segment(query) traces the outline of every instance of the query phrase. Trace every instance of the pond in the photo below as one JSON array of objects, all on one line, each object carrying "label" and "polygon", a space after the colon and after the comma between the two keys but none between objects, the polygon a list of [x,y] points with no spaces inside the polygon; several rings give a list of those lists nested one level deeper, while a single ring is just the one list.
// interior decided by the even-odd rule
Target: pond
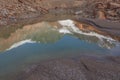
[{"label": "pond", "polygon": [[[7,75],[20,71],[24,69],[31,64],[37,63],[44,60],[54,59],[58,58],[73,57],[77,57],[81,55],[93,55],[97,56],[114,55],[120,55],[120,46],[118,41],[111,38],[112,37],[102,35],[92,31],[88,32],[83,31],[77,28],[73,20],[68,19],[66,20],[60,20],[51,22],[45,21],[40,22],[35,24],[27,25],[17,29],[11,33],[10,32],[8,37],[3,37],[5,36],[0,37],[0,79],[4,79],[4,76]],[[6,33],[7,33],[8,30],[7,29],[3,31]]]}]

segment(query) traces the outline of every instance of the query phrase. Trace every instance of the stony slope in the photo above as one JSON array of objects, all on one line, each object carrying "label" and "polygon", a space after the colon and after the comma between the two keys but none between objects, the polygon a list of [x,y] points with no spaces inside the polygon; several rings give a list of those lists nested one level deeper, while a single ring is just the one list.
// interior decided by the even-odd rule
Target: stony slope
[{"label": "stony slope", "polygon": [[0,23],[1,25],[5,25],[9,23],[14,22],[12,23],[19,21],[17,20],[29,19],[27,18],[32,19],[32,18],[40,16],[44,14],[71,14],[80,15],[80,17],[87,18],[94,18],[107,19],[115,21],[119,21],[120,17],[120,0],[0,0]]}]

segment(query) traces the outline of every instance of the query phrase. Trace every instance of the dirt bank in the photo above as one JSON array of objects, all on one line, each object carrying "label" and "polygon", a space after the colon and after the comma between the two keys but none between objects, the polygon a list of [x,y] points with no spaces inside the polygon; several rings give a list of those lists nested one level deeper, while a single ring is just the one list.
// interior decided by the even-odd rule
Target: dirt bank
[{"label": "dirt bank", "polygon": [[80,17],[85,18],[93,18],[106,19],[114,21],[120,21],[120,0],[0,0],[0,25],[4,25],[14,23],[18,21],[18,20],[31,19],[36,17],[40,17],[40,19],[42,15],[49,14],[54,14],[52,15],[59,14],[69,14],[80,15]]}]

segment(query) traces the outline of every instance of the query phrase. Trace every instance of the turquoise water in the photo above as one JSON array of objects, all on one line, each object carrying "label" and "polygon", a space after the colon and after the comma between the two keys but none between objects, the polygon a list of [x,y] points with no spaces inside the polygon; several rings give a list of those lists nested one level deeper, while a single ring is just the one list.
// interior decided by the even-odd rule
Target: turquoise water
[{"label": "turquoise water", "polygon": [[[119,55],[120,50],[120,46],[116,44],[116,41],[110,42],[105,38],[101,40],[102,39],[95,37],[97,36],[91,36],[78,33],[74,32],[74,30],[72,34],[68,32],[69,33],[62,33],[61,34],[60,29],[52,28],[47,22],[47,27],[42,25],[44,28],[41,29],[41,27],[35,28],[37,27],[31,27],[30,32],[28,31],[24,31],[24,28],[20,29],[21,30],[16,30],[16,32],[8,38],[6,39],[1,39],[1,44],[0,42],[1,46],[4,41],[6,45],[3,45],[4,48],[1,48],[0,57],[0,77],[4,76],[2,75],[10,74],[13,72],[21,71],[22,70],[27,66],[30,64],[38,63],[39,62],[45,60],[60,58],[73,57],[77,57],[81,55],[95,55],[99,56],[108,55]],[[13,36],[15,36],[15,39],[13,39]],[[12,41],[11,39],[10,37],[12,37]],[[23,34],[22,35],[22,36],[19,35]],[[28,27],[30,28],[29,25]],[[26,27],[25,30],[27,29]]]}]

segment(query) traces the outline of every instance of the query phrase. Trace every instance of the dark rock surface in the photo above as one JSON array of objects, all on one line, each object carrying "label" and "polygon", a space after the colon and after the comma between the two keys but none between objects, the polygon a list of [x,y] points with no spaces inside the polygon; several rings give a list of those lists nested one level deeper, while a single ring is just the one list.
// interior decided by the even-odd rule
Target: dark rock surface
[{"label": "dark rock surface", "polygon": [[38,64],[35,64],[21,73],[22,74],[17,75],[17,78],[11,79],[14,80],[120,80],[120,57],[115,57],[111,56],[107,57],[94,57],[86,56],[82,56],[78,58],[77,58],[57,59],[48,61],[45,61]]}]

